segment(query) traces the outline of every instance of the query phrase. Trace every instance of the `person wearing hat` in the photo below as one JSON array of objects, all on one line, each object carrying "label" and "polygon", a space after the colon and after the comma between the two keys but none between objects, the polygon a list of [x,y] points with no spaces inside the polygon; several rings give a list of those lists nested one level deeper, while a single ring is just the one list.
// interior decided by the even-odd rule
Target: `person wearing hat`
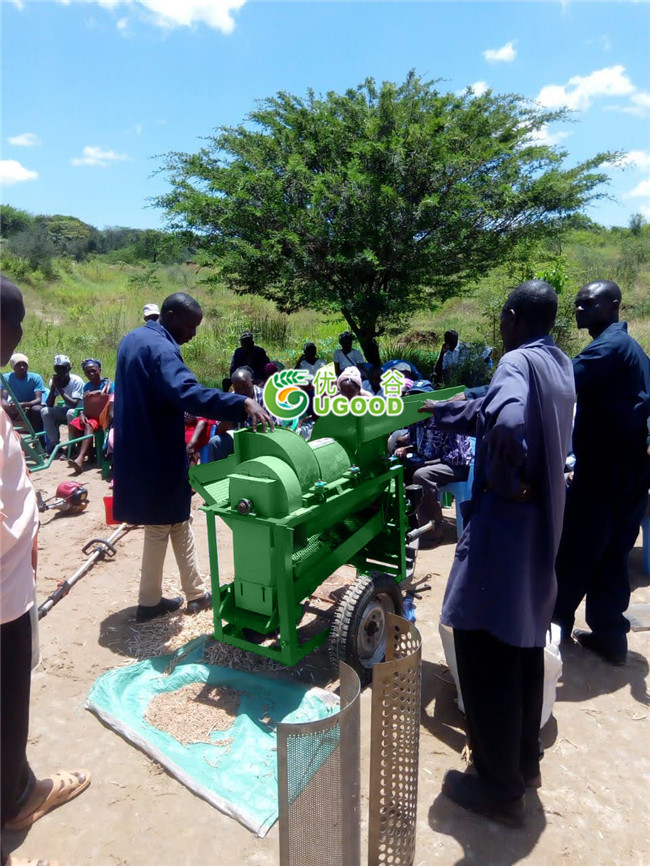
[{"label": "person wearing hat", "polygon": [[160,315],[160,311],[158,305],[152,303],[144,304],[143,311],[143,318],[145,322],[150,321],[158,321]]},{"label": "person wearing hat", "polygon": [[[71,364],[69,358],[65,355],[59,354],[54,357],[53,374],[49,384],[49,391],[45,406],[42,412],[43,423],[46,435],[46,452],[50,455],[60,441],[59,428],[61,424],[68,423],[73,419],[75,409],[82,403],[84,386],[83,380],[77,374],[71,374]],[[56,399],[62,399],[64,406],[55,405]]]},{"label": "person wearing hat", "polygon": [[242,367],[247,367],[251,370],[254,382],[260,385],[264,380],[264,369],[267,364],[271,363],[266,351],[261,347],[254,344],[254,337],[251,332],[245,331],[240,338],[240,347],[236,349],[233,355],[230,367],[230,377],[238,369]]},{"label": "person wearing hat", "polygon": [[303,349],[303,352],[297,364],[296,369],[305,369],[313,377],[317,371],[326,364],[325,360],[319,357],[316,344],[312,342],[306,342]]},{"label": "person wearing hat", "polygon": [[[9,363],[13,371],[5,378],[14,396],[26,414],[34,430],[38,432],[43,431],[43,423],[41,414],[43,400],[45,393],[45,385],[40,375],[29,371],[29,364],[28,357],[21,353],[16,353],[11,356]],[[1,396],[2,406],[8,413],[14,422],[20,417],[15,404],[11,401],[7,390],[2,389]]]},{"label": "person wearing hat", "polygon": [[373,396],[370,392],[364,389],[360,372],[357,367],[347,367],[339,376],[337,380],[337,389],[339,393],[347,399],[352,400],[355,396],[369,397]]}]

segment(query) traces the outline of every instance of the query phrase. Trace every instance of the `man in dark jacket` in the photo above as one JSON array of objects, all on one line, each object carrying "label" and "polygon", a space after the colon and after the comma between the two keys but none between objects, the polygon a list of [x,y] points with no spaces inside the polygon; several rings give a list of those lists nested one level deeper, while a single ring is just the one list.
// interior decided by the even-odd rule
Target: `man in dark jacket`
[{"label": "man in dark jacket", "polygon": [[118,351],[115,388],[114,432],[114,515],[117,520],[145,526],[145,534],[137,622],[144,622],[179,608],[183,598],[162,598],[162,572],[167,543],[171,539],[190,613],[197,613],[212,603],[199,571],[190,519],[191,489],[188,480],[188,461],[185,443],[184,411],[197,416],[239,422],[249,415],[255,430],[260,423],[263,431],[274,425],[265,409],[249,398],[201,386],[183,361],[179,347],[193,338],[202,320],[202,310],[197,301],[185,293],[175,293],[163,302],[159,321],[151,321],[129,333],[122,341]]},{"label": "man in dark jacket", "polygon": [[457,804],[510,826],[520,826],[524,819],[525,787],[540,787],[538,739],[543,699],[544,648],[556,594],[555,557],[560,539],[565,496],[564,465],[570,438],[575,394],[570,360],[555,345],[549,334],[557,311],[557,296],[551,286],[541,281],[530,281],[513,290],[502,311],[501,330],[505,352],[484,398],[467,401],[427,402],[422,409],[429,410],[440,428],[476,437],[475,478],[466,526],[457,547],[443,605],[441,621],[453,628],[459,678],[476,775],[465,775],[453,770],[444,777],[443,792]]},{"label": "man in dark jacket", "polygon": [[575,303],[577,327],[587,329],[593,340],[573,361],[577,398],[573,445],[576,461],[573,479],[568,490],[562,538],[557,560],[558,595],[553,620],[560,625],[565,639],[570,639],[577,607],[586,594],[586,619],[591,631],[575,630],[574,636],[580,645],[599,654],[615,666],[626,662],[629,623],[623,614],[629,605],[630,587],[627,561],[645,512],[650,481],[650,460],[647,453],[647,421],[650,410],[650,362],[640,345],[627,334],[627,323],[618,321],[621,298],[620,288],[613,282],[600,280],[585,285],[577,295]]}]

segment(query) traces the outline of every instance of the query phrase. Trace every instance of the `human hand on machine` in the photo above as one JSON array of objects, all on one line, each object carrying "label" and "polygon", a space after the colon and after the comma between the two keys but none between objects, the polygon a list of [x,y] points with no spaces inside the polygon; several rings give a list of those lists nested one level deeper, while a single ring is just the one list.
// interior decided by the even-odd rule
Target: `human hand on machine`
[{"label": "human hand on machine", "polygon": [[261,424],[263,433],[267,431],[267,424],[269,427],[269,432],[273,432],[275,426],[272,418],[268,411],[257,402],[251,398],[246,398],[244,405],[245,411],[250,417],[253,431],[257,431],[258,424]]}]

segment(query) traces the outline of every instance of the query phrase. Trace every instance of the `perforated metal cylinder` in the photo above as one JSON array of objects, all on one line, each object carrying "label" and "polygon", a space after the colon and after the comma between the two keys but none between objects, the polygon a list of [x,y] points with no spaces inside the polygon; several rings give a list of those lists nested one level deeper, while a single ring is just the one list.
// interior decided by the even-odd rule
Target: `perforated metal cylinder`
[{"label": "perforated metal cylinder", "polygon": [[387,614],[387,638],[386,661],[373,666],[372,694],[368,861],[369,866],[409,866],[414,863],[416,826],[421,685],[421,635],[413,624],[398,616]]},{"label": "perforated metal cylinder", "polygon": [[340,709],[337,714],[315,722],[296,724],[277,724],[279,807],[280,866],[360,866],[360,805],[359,801],[360,769],[360,681],[355,671],[342,662],[340,668]]}]

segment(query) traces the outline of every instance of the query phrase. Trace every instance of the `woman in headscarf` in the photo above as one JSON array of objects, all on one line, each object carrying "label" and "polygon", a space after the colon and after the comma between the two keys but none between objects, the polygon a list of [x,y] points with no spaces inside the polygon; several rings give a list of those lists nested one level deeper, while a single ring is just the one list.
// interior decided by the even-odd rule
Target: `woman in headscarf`
[{"label": "woman in headscarf", "polygon": [[[100,392],[101,394],[112,395],[114,391],[114,386],[110,379],[101,375],[101,363],[98,359],[88,358],[82,362],[81,367],[88,380],[84,387],[84,411],[76,418],[70,422],[70,438],[77,438],[82,435],[94,434],[100,427],[99,412],[97,417],[89,417],[86,413],[86,395],[92,392]],[[93,438],[86,438],[81,443],[79,453],[75,459],[68,459],[68,466],[78,475],[83,469],[84,461],[89,452],[93,442]]]},{"label": "woman in headscarf", "polygon": [[338,376],[337,383],[337,389],[340,394],[350,400],[357,396],[368,397],[374,396],[362,387],[362,381],[361,374],[357,367],[348,367]]}]

